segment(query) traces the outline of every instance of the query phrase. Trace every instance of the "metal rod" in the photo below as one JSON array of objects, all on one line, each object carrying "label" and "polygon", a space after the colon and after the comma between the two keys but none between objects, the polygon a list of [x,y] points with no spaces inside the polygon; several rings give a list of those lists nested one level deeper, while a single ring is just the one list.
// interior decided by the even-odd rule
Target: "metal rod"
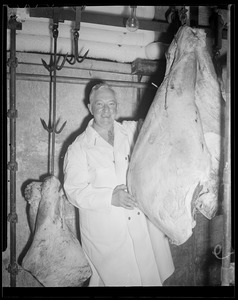
[{"label": "metal rod", "polygon": [[[150,88],[154,88],[152,84],[149,82],[139,82],[141,83],[131,81],[111,80],[103,80],[111,86],[118,87],[147,88],[152,87]],[[22,74],[18,73],[16,75],[16,79],[19,80],[35,81],[50,82],[50,76],[48,75],[32,74],[26,73]],[[57,76],[56,81],[56,82],[60,83],[79,84],[86,84],[88,83],[93,79],[89,78],[73,77],[61,76]],[[9,79],[9,74],[7,74],[7,78]]]},{"label": "metal rod", "polygon": [[54,175],[54,168],[55,150],[55,135],[56,123],[55,125],[56,119],[56,67],[57,61],[56,63],[57,50],[57,46],[58,28],[58,23],[56,23],[52,26],[55,26],[55,28],[53,28],[54,46],[54,61],[53,80],[53,128],[52,135],[51,154],[51,163],[50,174]]},{"label": "metal rod", "polygon": [[16,261],[16,225],[17,221],[16,206],[16,173],[17,169],[16,154],[16,120],[17,116],[16,103],[16,69],[17,65],[16,50],[16,34],[17,22],[13,18],[9,24],[11,32],[10,37],[10,41],[11,45],[10,50],[10,58],[8,63],[10,70],[10,90],[9,95],[10,101],[8,113],[8,117],[10,118],[10,161],[8,164],[8,168],[10,171],[10,213],[8,216],[8,220],[10,223],[10,263],[8,267],[8,270],[10,274],[10,287],[16,287],[16,275],[18,272],[18,267]]},{"label": "metal rod", "polygon": [[223,200],[223,220],[224,218],[223,227],[223,239],[222,254],[223,258],[222,262],[221,279],[222,283],[220,284],[223,286],[230,286],[230,266],[231,244],[231,175],[230,166],[231,168],[230,159],[230,114],[230,43],[230,6],[229,4],[228,15],[228,29],[227,52],[227,76],[226,99],[225,126],[225,156],[224,163],[225,161],[225,166],[223,174],[224,189]]},{"label": "metal rod", "polygon": [[[49,97],[50,95],[49,104],[49,118],[48,127],[50,128],[52,125],[52,103],[53,91],[52,93],[53,88],[52,87],[53,83],[52,72],[50,72],[50,86]],[[48,134],[48,172],[50,175],[52,167],[51,166],[51,153],[52,149],[51,145],[52,141],[51,131],[49,131]]]}]

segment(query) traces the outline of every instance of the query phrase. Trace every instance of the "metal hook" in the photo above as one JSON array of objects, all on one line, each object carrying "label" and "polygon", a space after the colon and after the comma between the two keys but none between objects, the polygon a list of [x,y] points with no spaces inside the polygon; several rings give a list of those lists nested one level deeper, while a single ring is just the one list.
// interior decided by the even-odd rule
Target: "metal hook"
[{"label": "metal hook", "polygon": [[44,120],[40,118],[42,124],[45,130],[49,132],[50,133],[54,132],[53,131],[53,127],[49,125],[47,126]]},{"label": "metal hook", "polygon": [[53,132],[57,134],[61,133],[67,122],[66,120],[62,125],[59,130],[56,130],[56,128],[58,125],[60,119],[58,119],[58,121],[53,126],[49,125],[47,126],[44,120],[40,118],[42,124],[45,130],[49,132],[50,133],[51,133]]},{"label": "metal hook", "polygon": [[186,25],[187,21],[187,13],[188,11],[185,7],[184,5],[180,10],[179,14],[179,18],[182,26]]},{"label": "metal hook", "polygon": [[[44,66],[49,72],[53,72],[55,69],[60,70],[62,69],[66,61],[68,54],[68,52],[64,57],[64,58],[60,66],[59,66],[57,61],[57,63],[50,62],[47,66],[47,64],[42,58],[41,60]],[[58,60],[59,62],[60,56]]]},{"label": "metal hook", "polygon": [[55,126],[54,127],[54,132],[57,134],[61,133],[67,122],[66,120],[62,125],[59,130],[56,130],[56,128],[58,124],[60,119],[57,120],[59,121],[57,121]]},{"label": "metal hook", "polygon": [[80,25],[81,16],[81,12],[84,8],[84,5],[83,7],[76,7],[75,12],[76,16],[75,21],[75,27],[73,31],[74,40],[73,47],[73,56],[71,59],[67,59],[67,62],[72,65],[76,63],[76,61],[79,63],[83,62],[87,55],[89,51],[88,49],[81,59],[78,57],[80,57],[78,51],[78,44]]},{"label": "metal hook", "polygon": [[51,59],[49,64],[48,64],[42,59],[41,59],[44,66],[49,72],[51,72],[55,70],[61,70],[63,67],[66,61],[68,54],[68,52],[65,56],[64,54],[64,58],[61,64],[62,65],[58,65],[58,64],[60,57],[57,62],[56,59],[57,51],[57,47],[58,29],[58,21],[54,21],[53,25],[52,30],[54,41],[54,61]]},{"label": "metal hook", "polygon": [[76,61],[79,63],[83,62],[87,55],[89,51],[88,49],[81,59],[78,57],[80,57],[78,53],[78,40],[79,36],[78,29],[74,29],[73,32],[74,30],[73,36],[74,34],[74,45],[73,49],[74,54],[72,58],[71,59],[67,59],[67,62],[72,65],[76,63]]}]

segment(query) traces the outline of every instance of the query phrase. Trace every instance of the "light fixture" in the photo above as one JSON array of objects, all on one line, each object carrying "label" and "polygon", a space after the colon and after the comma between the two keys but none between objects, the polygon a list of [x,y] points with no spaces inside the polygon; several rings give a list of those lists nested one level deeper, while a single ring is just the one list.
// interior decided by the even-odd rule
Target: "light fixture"
[{"label": "light fixture", "polygon": [[133,32],[137,30],[139,27],[139,22],[136,16],[136,10],[137,6],[130,6],[131,8],[131,14],[126,23],[126,27],[129,31]]}]

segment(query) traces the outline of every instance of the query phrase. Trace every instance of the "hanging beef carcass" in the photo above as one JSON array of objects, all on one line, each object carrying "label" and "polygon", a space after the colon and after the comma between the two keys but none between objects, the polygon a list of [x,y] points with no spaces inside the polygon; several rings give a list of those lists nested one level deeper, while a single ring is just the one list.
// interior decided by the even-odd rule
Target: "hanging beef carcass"
[{"label": "hanging beef carcass", "polygon": [[[26,189],[27,199],[33,207],[30,214],[30,220],[31,228],[34,228],[34,234],[33,241],[27,253],[22,262],[22,266],[25,270],[30,272],[37,280],[47,287],[76,286],[82,286],[85,281],[91,276],[92,272],[88,262],[84,254],[80,244],[70,224],[64,214],[65,211],[70,210],[65,205],[66,198],[65,197],[59,181],[55,176],[49,176],[40,186],[40,183],[31,183]],[[36,214],[37,202],[38,206],[37,215]],[[34,225],[34,219],[36,219],[36,223]]]},{"label": "hanging beef carcass", "polygon": [[220,141],[221,101],[223,101],[212,62],[206,48],[206,37],[203,29],[193,29],[186,25],[179,29],[166,54],[166,70],[164,79],[156,94],[143,124],[133,151],[129,167],[127,180],[129,192],[135,196],[140,207],[152,222],[168,236],[172,243],[179,245],[185,242],[192,234],[192,229],[196,224],[194,218],[195,208],[199,209],[207,218],[212,218],[216,213],[218,206],[218,198],[220,147]]}]

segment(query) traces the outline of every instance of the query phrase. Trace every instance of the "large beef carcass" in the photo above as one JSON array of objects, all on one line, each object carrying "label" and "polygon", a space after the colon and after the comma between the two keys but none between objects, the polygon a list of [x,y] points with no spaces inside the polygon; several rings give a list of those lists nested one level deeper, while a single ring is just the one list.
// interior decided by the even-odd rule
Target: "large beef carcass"
[{"label": "large beef carcass", "polygon": [[69,222],[65,216],[64,212],[68,210],[65,197],[59,181],[56,177],[50,176],[44,180],[43,184],[37,183],[33,183],[27,186],[26,190],[27,198],[31,205],[30,212],[30,223],[32,231],[34,231],[34,237],[31,245],[22,263],[22,267],[29,272],[40,282],[47,287],[80,286],[92,275],[92,271],[74,231]]},{"label": "large beef carcass", "polygon": [[129,166],[127,182],[129,191],[137,200],[140,208],[156,226],[162,230],[170,239],[172,243],[179,245],[185,242],[192,234],[192,229],[197,224],[194,218],[195,210],[199,209],[207,218],[212,218],[216,213],[218,206],[219,167],[221,153],[220,148],[221,139],[220,135],[222,98],[220,89],[211,59],[206,47],[206,35],[202,29],[194,29],[186,25],[179,29],[166,53],[166,70],[164,79],[157,92],[145,119],[134,148]]}]

